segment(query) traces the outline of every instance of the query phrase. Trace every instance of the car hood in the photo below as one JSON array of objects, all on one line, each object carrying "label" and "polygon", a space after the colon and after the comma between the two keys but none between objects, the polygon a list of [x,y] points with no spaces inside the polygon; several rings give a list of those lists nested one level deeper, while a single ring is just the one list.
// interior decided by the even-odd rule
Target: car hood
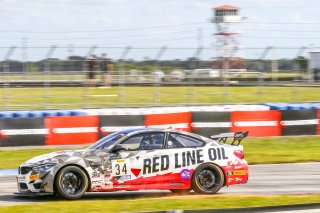
[{"label": "car hood", "polygon": [[51,162],[57,162],[58,164],[59,159],[62,159],[71,157],[76,156],[81,157],[84,151],[85,150],[67,150],[63,151],[58,151],[49,153],[42,155],[37,156],[23,163],[23,166],[31,165],[35,164],[39,164]]},{"label": "car hood", "polygon": [[69,150],[52,152],[47,154],[37,156],[23,163],[22,166],[31,166],[35,164],[56,163],[63,164],[69,160],[71,160],[69,159],[75,160],[76,158],[85,160],[86,161],[94,161],[99,162],[101,159],[101,157],[105,157],[109,155],[109,153],[97,150],[91,150],[87,149],[85,150]]}]

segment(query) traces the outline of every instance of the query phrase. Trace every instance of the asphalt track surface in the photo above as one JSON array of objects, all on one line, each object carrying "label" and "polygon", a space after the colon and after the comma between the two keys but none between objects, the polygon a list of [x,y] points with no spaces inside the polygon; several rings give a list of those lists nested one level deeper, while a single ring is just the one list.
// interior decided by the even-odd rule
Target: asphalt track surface
[{"label": "asphalt track surface", "polygon": [[[218,194],[222,196],[235,195],[268,195],[291,194],[320,194],[320,163],[296,163],[292,164],[280,164],[258,165],[249,166],[249,180],[247,184],[227,187],[222,188]],[[19,197],[12,194],[17,190],[15,176],[2,176],[0,179],[0,206],[15,205],[33,203],[38,203],[58,200],[60,199],[54,196],[30,197]],[[153,190],[153,191],[120,192],[98,193],[87,193],[82,199],[86,200],[95,199],[125,199],[129,200],[144,197],[151,197],[158,198],[172,196],[177,196],[168,191]],[[198,196],[191,192],[185,196]]]}]

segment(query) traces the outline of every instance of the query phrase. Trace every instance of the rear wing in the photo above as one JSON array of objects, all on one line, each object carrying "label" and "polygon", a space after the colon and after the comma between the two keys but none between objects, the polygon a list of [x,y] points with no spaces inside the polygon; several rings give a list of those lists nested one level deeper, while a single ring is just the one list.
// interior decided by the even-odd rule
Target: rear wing
[{"label": "rear wing", "polygon": [[212,139],[214,139],[225,144],[228,138],[233,138],[231,145],[235,145],[236,146],[240,145],[241,141],[248,136],[248,131],[244,132],[240,132],[228,133],[224,133],[217,135],[213,135],[209,137]]}]

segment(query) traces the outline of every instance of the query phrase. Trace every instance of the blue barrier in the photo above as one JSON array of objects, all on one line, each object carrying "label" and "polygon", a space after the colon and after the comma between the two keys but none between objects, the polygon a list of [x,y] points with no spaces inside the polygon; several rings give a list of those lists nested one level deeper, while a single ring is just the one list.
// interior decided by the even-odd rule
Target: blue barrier
[{"label": "blue barrier", "polygon": [[2,111],[1,113],[0,111],[0,118],[12,118],[13,116],[13,112],[6,111]]},{"label": "blue barrier", "polygon": [[[32,117],[39,118],[37,117],[57,116],[83,116],[88,114],[86,111],[82,110],[34,110],[30,111],[0,111],[0,118],[15,118]],[[267,106],[272,110],[315,110],[320,109],[320,103],[264,103],[266,104],[261,104],[261,106]]]},{"label": "blue barrier", "polygon": [[320,103],[266,103],[265,105],[270,107],[270,110],[305,110],[320,109]]},{"label": "blue barrier", "polygon": [[8,169],[6,170],[0,170],[0,176],[13,176],[18,174],[18,170],[16,169]]},{"label": "blue barrier", "polygon": [[0,118],[14,118],[33,117],[38,117],[57,116],[78,116],[85,115],[87,114],[83,111],[77,110],[36,110],[32,111],[0,111]]}]

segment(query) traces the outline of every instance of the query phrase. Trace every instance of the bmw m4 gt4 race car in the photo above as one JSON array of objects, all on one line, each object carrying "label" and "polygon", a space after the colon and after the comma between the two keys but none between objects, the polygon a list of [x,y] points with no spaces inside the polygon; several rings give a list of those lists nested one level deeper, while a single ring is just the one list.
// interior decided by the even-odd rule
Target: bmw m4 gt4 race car
[{"label": "bmw m4 gt4 race car", "polygon": [[[173,192],[187,192],[193,189],[196,193],[209,194],[217,193],[224,186],[247,183],[248,178],[248,165],[244,157],[243,147],[239,142],[247,136],[249,132],[242,132],[223,134],[208,138],[195,134],[169,129],[164,130],[158,129],[143,128],[119,131],[108,135],[84,150],[66,151],[60,151],[38,156],[27,161],[20,166],[17,178],[18,190],[16,194],[31,195],[58,194],[67,199],[76,199],[82,197],[85,192],[103,192],[127,190],[146,190],[150,189],[169,190]],[[229,137],[234,138],[230,145],[225,142]]]}]

